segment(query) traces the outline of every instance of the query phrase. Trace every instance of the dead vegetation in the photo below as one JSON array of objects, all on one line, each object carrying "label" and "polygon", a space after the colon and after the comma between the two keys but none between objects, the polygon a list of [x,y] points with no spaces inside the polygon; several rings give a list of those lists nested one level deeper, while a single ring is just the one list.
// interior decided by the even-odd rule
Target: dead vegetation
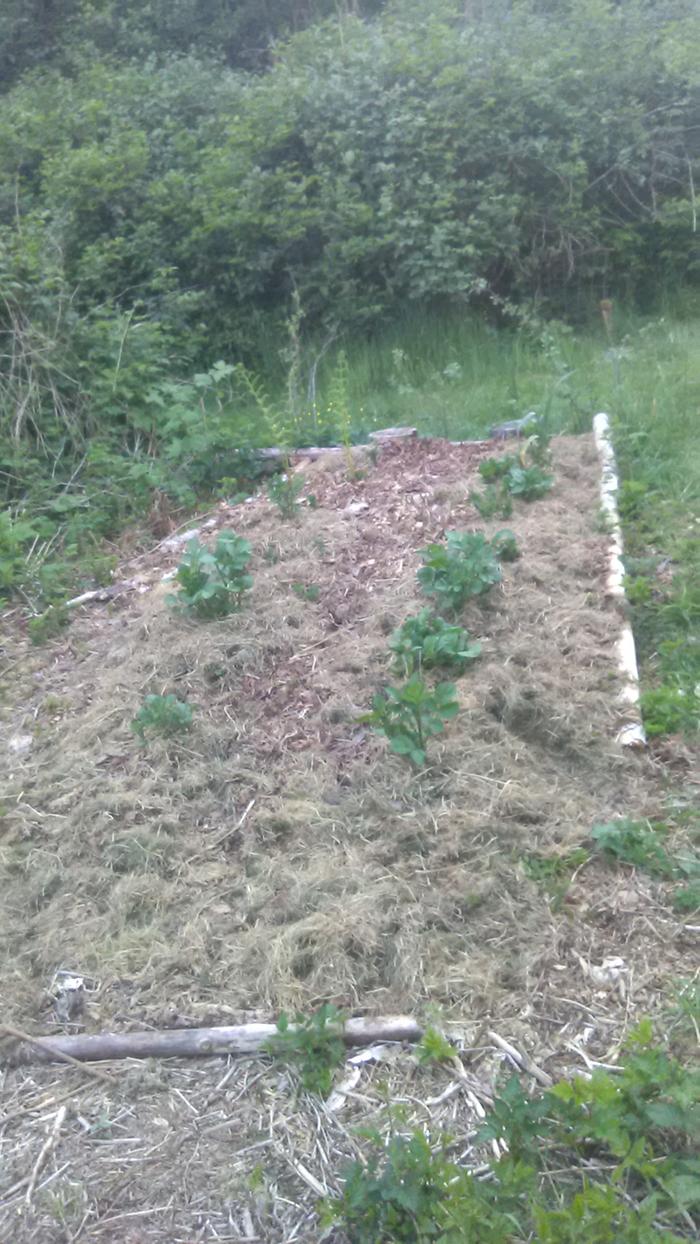
[{"label": "dead vegetation", "polygon": [[[669,795],[655,760],[622,753],[614,742],[616,677],[612,648],[618,622],[602,601],[606,537],[596,530],[597,472],[590,439],[555,442],[556,488],[544,502],[519,506],[509,523],[481,522],[466,498],[483,448],[411,441],[386,445],[362,479],[326,463],[307,465],[307,491],[316,498],[297,523],[282,523],[265,498],[218,512],[217,524],[246,536],[254,547],[254,587],[242,611],[218,622],[196,623],[166,609],[163,576],[179,555],[161,550],[124,568],[151,590],[85,609],[62,638],[43,651],[13,640],[14,685],[4,712],[8,736],[33,736],[30,751],[13,756],[0,849],[3,1017],[37,1033],[56,1030],[47,985],[58,966],[80,971],[89,981],[86,1029],[228,1022],[331,1001],[353,1013],[438,1010],[478,1050],[490,1025],[531,1052],[554,1076],[581,1062],[574,1038],[586,1016],[593,1026],[588,1056],[610,1058],[634,1012],[656,1011],[672,978],[692,973],[691,931],[663,903],[658,884],[591,859],[580,868],[558,910],[525,871],[522,860],[533,852],[563,854],[585,841],[592,825],[617,816],[667,816]],[[50,1196],[75,1198],[69,1209],[45,1210],[49,1189],[13,1240],[313,1239],[314,1180],[325,1187],[340,1154],[353,1152],[349,1124],[377,1110],[389,1075],[392,1098],[432,1096],[406,1053],[396,1074],[382,1063],[369,1071],[342,1127],[326,1108],[298,1102],[260,1065],[231,1065],[224,1092],[222,1067],[128,1069],[110,1091],[90,1084],[63,1141]],[[488,599],[465,609],[462,622],[483,645],[482,656],[458,682],[462,713],[432,750],[430,767],[415,775],[357,720],[388,676],[387,634],[421,603],[415,578],[419,548],[451,528],[496,530],[507,524],[524,552]],[[58,1084],[55,1070],[8,1072],[10,1160],[4,1198],[11,1216],[27,1192],[23,1179],[42,1120],[42,1086]],[[171,692],[193,704],[195,724],[184,740],[139,745],[128,727],[145,694]],[[469,1129],[470,1108],[460,1095],[439,1108],[417,1107],[417,1121]],[[601,987],[594,968],[612,955],[624,961],[613,986]],[[87,1085],[67,1071],[66,1088]],[[493,1079],[487,1052],[483,1084]]]}]

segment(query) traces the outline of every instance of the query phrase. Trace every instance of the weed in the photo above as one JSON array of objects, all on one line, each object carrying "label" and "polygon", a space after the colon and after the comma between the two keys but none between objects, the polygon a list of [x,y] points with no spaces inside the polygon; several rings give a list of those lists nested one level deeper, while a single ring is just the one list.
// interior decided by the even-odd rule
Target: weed
[{"label": "weed", "polygon": [[523,869],[528,877],[542,887],[549,897],[553,910],[558,910],[566,896],[574,873],[588,861],[589,855],[585,848],[576,848],[562,855],[530,853],[522,858]]},{"label": "weed", "polygon": [[173,694],[163,695],[152,694],[145,697],[144,703],[131,724],[132,730],[144,741],[147,732],[167,737],[190,730],[192,722],[192,707],[187,703],[180,700]]},{"label": "weed", "polygon": [[439,1063],[452,1062],[456,1055],[455,1048],[440,1031],[433,1027],[428,1026],[416,1048],[416,1054],[420,1065]]},{"label": "weed", "polygon": [[654,876],[668,877],[674,872],[673,862],[662,844],[665,832],[662,826],[653,827],[649,822],[638,822],[627,819],[622,819],[605,824],[594,826],[591,836],[600,850],[620,861],[640,868]]},{"label": "weed", "polygon": [[416,573],[425,593],[436,596],[449,610],[458,610],[469,598],[483,594],[502,579],[502,573],[494,550],[481,533],[462,533],[454,531],[447,533],[446,544],[433,543],[420,552],[424,565]]},{"label": "weed", "polygon": [[296,582],[292,584],[292,590],[299,599],[309,602],[315,603],[319,600],[320,594],[320,589],[318,585],[306,585],[300,582]]},{"label": "weed", "polygon": [[700,727],[700,699],[695,686],[664,685],[644,691],[641,696],[641,707],[646,731],[650,737],[676,733],[697,731]]},{"label": "weed", "polygon": [[359,719],[370,724],[388,739],[392,752],[406,756],[415,767],[425,764],[427,741],[444,730],[446,722],[458,714],[459,706],[455,696],[455,686],[450,683],[440,683],[432,691],[418,675],[414,674],[406,683],[399,687],[387,687],[384,694],[378,694],[374,697],[372,711]]},{"label": "weed", "polygon": [[500,481],[500,485],[490,484],[481,492],[471,489],[468,498],[482,518],[489,519],[497,515],[502,518],[509,518],[513,510],[512,499],[504,481]]},{"label": "weed", "polygon": [[64,606],[56,605],[50,607],[41,614],[30,619],[27,626],[29,636],[33,645],[40,645],[54,638],[69,625],[70,618],[68,609]]},{"label": "weed", "polygon": [[389,638],[389,647],[394,655],[393,667],[398,674],[408,677],[418,670],[439,667],[451,668],[460,673],[481,654],[481,644],[471,641],[468,632],[459,626],[450,624],[425,607],[417,616],[409,617]]},{"label": "weed", "polygon": [[248,541],[232,532],[224,532],[219,537],[213,552],[208,551],[195,536],[189,543],[185,556],[178,567],[176,576],[180,584],[180,591],[177,596],[171,595],[166,599],[170,605],[193,612],[203,618],[217,618],[225,616],[240,607],[243,593],[252,586],[252,578],[247,572],[251,554],[251,547]]},{"label": "weed", "polygon": [[280,1062],[292,1067],[298,1072],[303,1087],[308,1091],[326,1097],[331,1090],[334,1070],[343,1062],[345,1055],[345,1046],[342,1038],[344,1015],[331,1004],[325,1004],[311,1016],[296,1014],[292,1025],[284,1012],[277,1021],[277,1032],[265,1045],[264,1049]]},{"label": "weed", "polygon": [[271,480],[267,487],[268,496],[272,503],[276,505],[282,518],[287,521],[299,517],[301,508],[299,504],[299,498],[304,486],[303,478],[299,475],[283,473]]}]

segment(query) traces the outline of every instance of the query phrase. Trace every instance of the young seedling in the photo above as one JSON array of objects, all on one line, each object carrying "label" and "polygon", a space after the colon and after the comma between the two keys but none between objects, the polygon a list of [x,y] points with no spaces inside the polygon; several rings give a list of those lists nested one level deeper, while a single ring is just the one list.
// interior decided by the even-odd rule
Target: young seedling
[{"label": "young seedling", "polygon": [[468,632],[459,626],[450,624],[440,617],[433,614],[429,608],[425,608],[417,615],[406,619],[400,628],[394,631],[389,640],[389,647],[394,655],[393,667],[399,675],[407,677],[420,670],[441,667],[451,668],[457,673],[463,672],[467,665],[481,654],[481,644],[471,641]]},{"label": "young seedling", "polygon": [[166,737],[170,737],[190,729],[192,722],[192,707],[187,703],[180,700],[173,694],[163,695],[152,694],[145,697],[143,705],[131,723],[131,729],[144,741],[147,732]]},{"label": "young seedling", "polygon": [[180,585],[179,595],[169,595],[167,602],[174,607],[192,612],[203,618],[219,618],[227,615],[240,607],[244,592],[251,588],[253,580],[247,570],[251,555],[251,547],[248,541],[232,532],[224,532],[219,537],[213,552],[208,551],[195,536],[188,545],[187,551],[177,570],[176,577]]},{"label": "young seedling", "polygon": [[449,610],[456,611],[470,598],[484,594],[502,578],[502,573],[493,549],[481,533],[462,533],[454,531],[447,533],[446,544],[432,544],[421,551],[423,566],[417,571],[417,577],[426,594],[435,596]]},{"label": "young seedling", "polygon": [[368,723],[386,737],[393,752],[405,756],[417,768],[425,763],[428,740],[444,730],[446,722],[458,714],[459,708],[454,685],[450,683],[441,683],[431,690],[419,675],[415,674],[401,687],[387,687],[384,694],[375,695],[371,712],[363,716],[360,720]]}]

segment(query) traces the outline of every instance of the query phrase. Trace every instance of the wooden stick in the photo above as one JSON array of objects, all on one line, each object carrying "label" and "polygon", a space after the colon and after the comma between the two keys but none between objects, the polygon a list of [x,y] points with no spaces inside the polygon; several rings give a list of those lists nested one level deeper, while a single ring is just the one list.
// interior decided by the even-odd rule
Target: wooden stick
[{"label": "wooden stick", "polygon": [[609,563],[606,593],[622,611],[621,629],[618,644],[618,667],[624,681],[618,699],[626,717],[617,734],[617,740],[622,746],[640,748],[646,746],[646,738],[641,718],[638,670],[634,637],[630,622],[624,611],[626,607],[626,597],[624,585],[623,540],[617,502],[619,484],[614,452],[610,438],[610,425],[608,415],[600,412],[593,419],[594,437],[601,464],[601,507],[609,522],[610,528]]},{"label": "wooden stick", "polygon": [[6,1022],[0,1025],[0,1033],[12,1036],[20,1042],[19,1050],[24,1052],[24,1056],[17,1059],[17,1048],[4,1060],[7,1065],[18,1065],[35,1061],[60,1062],[79,1067],[81,1071],[102,1082],[114,1086],[116,1082],[111,1075],[95,1068],[83,1067],[81,1059],[53,1045],[52,1042],[72,1039],[68,1038],[36,1037]]},{"label": "wooden stick", "polygon": [[[204,1028],[50,1036],[39,1039],[29,1037],[6,1058],[5,1062],[16,1065],[39,1061],[100,1061],[114,1059],[162,1057],[194,1057],[257,1053],[266,1042],[278,1032],[275,1024],[251,1023],[239,1026]],[[419,1042],[423,1030],[413,1018],[405,1016],[371,1019],[360,1018],[347,1020],[342,1037],[348,1046],[362,1046],[385,1042]]]}]

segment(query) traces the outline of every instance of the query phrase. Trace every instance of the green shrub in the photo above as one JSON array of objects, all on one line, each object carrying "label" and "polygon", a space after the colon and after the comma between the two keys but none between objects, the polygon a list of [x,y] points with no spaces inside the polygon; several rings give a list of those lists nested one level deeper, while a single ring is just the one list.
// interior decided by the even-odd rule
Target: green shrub
[{"label": "green shrub", "polygon": [[439,667],[450,668],[460,673],[481,654],[481,644],[471,641],[468,632],[459,626],[450,624],[440,617],[433,614],[429,608],[424,608],[417,616],[408,617],[389,639],[389,647],[394,655],[393,667],[398,674],[408,677],[418,670]]},{"label": "green shrub", "polygon": [[165,737],[169,737],[189,730],[192,723],[192,707],[172,694],[162,695],[152,694],[145,697],[144,703],[131,724],[132,730],[143,740],[148,732]]},{"label": "green shrub", "polygon": [[299,1074],[302,1085],[308,1091],[326,1097],[331,1090],[334,1071],[345,1059],[345,1046],[343,1040],[344,1015],[331,1004],[325,1004],[311,1016],[296,1014],[292,1024],[283,1012],[277,1022],[277,1032],[265,1045],[264,1049],[277,1060],[293,1068]]},{"label": "green shrub", "polygon": [[30,619],[27,625],[28,633],[32,643],[36,645],[40,645],[55,637],[70,624],[69,610],[64,606],[57,605],[50,607],[41,614]]},{"label": "green shrub", "polygon": [[681,1239],[696,1239],[693,1214],[700,1205],[700,1164],[693,1146],[700,1103],[700,1073],[687,1069],[651,1042],[651,1025],[644,1021],[630,1037],[625,1060],[616,1073],[595,1069],[589,1077],[561,1081],[539,1097],[529,1096],[514,1075],[503,1085],[476,1137],[477,1144],[497,1141],[506,1150],[499,1160],[490,1159],[490,1178],[480,1180],[450,1157],[450,1138],[443,1136],[435,1144],[419,1129],[409,1135],[393,1134],[385,1140],[376,1132],[368,1133],[369,1151],[346,1170],[342,1193],[324,1206],[325,1221],[339,1224],[353,1244],[429,1244],[502,1244],[533,1239],[545,1244],[679,1244]]},{"label": "green shrub", "polygon": [[240,607],[244,592],[251,588],[253,580],[247,570],[251,555],[251,547],[248,541],[232,532],[224,532],[218,538],[213,552],[208,551],[195,536],[189,543],[185,556],[178,567],[176,576],[180,585],[180,594],[167,597],[168,603],[177,608],[190,611],[205,619],[219,618],[229,614]]},{"label": "green shrub", "polygon": [[681,686],[665,684],[641,693],[641,706],[645,729],[650,737],[686,732],[694,732],[700,728],[700,699],[694,686]]},{"label": "green shrub", "polygon": [[484,594],[502,579],[502,573],[494,550],[481,533],[463,533],[452,531],[447,533],[446,544],[433,543],[421,551],[423,565],[417,572],[418,579],[426,594],[435,596],[449,610],[456,611],[470,598]]},{"label": "green shrub", "polygon": [[446,722],[458,714],[459,708],[454,685],[450,683],[441,683],[431,690],[419,675],[415,674],[401,687],[387,687],[384,694],[374,695],[372,712],[363,716],[360,720],[368,723],[386,737],[393,752],[407,757],[415,767],[425,764],[427,741],[444,730]]}]

